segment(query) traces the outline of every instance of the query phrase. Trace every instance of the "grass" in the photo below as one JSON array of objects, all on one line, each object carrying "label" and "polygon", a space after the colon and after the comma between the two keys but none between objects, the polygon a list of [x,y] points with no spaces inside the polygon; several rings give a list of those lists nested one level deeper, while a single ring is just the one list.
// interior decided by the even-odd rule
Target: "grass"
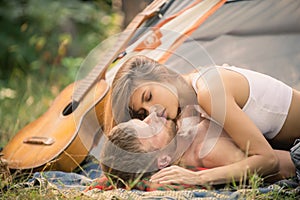
[{"label": "grass", "polygon": [[[48,109],[58,92],[67,85],[67,81],[64,79],[59,79],[63,76],[67,77],[66,73],[71,73],[68,71],[49,67],[46,72],[29,72],[26,74],[20,71],[16,70],[4,81],[0,82],[0,147],[4,147],[13,136],[22,128],[27,124],[35,120]],[[0,197],[3,199],[39,199],[45,195],[50,198],[57,195],[52,195],[47,192],[40,189],[25,189],[19,190],[15,188],[5,191],[4,188],[8,185],[15,185],[26,180],[27,179],[19,179],[19,174],[12,174],[10,179],[6,179],[1,173],[0,180]],[[56,75],[60,73],[60,76]]]},{"label": "grass", "polygon": [[[57,199],[105,199],[109,198],[120,199],[128,199],[124,197],[131,197],[133,200],[141,196],[129,190],[127,191],[121,190],[115,190],[103,192],[94,193],[93,196],[85,195],[79,191],[71,189],[65,190],[57,190],[56,188],[47,186],[47,185],[43,184],[35,186],[31,185],[26,187],[22,187],[22,181],[18,181],[11,187],[6,191],[1,188],[0,193],[0,200],[13,199]],[[271,192],[263,194],[259,192],[257,188],[263,183],[261,178],[257,176],[251,177],[248,185],[230,185],[232,186],[227,185],[222,191],[226,194],[226,191],[233,191],[238,190],[240,199],[286,199],[288,200],[297,199],[296,193],[290,192],[286,192],[279,190],[275,190]],[[150,199],[154,196],[159,196],[163,197],[165,195],[169,197],[183,197],[179,191],[168,192],[168,191],[158,191],[154,192],[148,192],[142,196]],[[228,196],[220,194],[214,193],[216,198],[228,197]],[[195,191],[202,192],[204,191],[200,189]],[[23,181],[27,180],[25,177]]]}]

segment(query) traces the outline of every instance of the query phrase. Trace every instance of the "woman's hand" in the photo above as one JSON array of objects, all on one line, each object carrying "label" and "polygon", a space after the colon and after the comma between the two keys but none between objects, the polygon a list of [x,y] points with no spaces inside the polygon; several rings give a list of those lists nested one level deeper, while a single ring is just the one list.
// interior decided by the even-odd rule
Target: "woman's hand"
[{"label": "woman's hand", "polygon": [[185,184],[194,185],[201,184],[200,181],[199,177],[197,172],[192,171],[175,165],[168,167],[161,170],[152,176],[150,180],[151,181],[155,183],[166,184]]}]

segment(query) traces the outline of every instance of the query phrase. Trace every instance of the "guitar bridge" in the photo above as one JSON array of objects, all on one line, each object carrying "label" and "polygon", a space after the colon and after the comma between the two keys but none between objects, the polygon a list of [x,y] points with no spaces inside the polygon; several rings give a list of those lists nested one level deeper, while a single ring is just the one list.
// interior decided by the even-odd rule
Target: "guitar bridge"
[{"label": "guitar bridge", "polygon": [[53,138],[49,137],[36,136],[32,136],[32,137],[25,138],[23,141],[23,143],[30,144],[45,145],[51,145],[56,141]]}]

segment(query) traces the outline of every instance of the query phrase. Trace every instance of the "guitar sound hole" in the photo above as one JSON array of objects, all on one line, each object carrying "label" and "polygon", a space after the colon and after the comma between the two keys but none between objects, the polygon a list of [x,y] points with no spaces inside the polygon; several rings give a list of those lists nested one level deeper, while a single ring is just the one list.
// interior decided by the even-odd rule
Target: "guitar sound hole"
[{"label": "guitar sound hole", "polygon": [[63,115],[66,116],[70,114],[74,111],[75,111],[79,104],[78,102],[74,101],[70,103],[65,107],[65,109],[63,111]]}]

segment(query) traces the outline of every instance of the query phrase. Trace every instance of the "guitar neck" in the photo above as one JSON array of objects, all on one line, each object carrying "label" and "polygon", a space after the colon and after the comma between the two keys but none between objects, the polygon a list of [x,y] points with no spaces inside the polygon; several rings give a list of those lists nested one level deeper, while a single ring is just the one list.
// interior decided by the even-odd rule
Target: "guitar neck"
[{"label": "guitar neck", "polygon": [[103,56],[101,60],[89,73],[79,84],[75,90],[73,94],[73,101],[80,102],[84,97],[92,86],[96,83],[99,78],[104,78],[106,71],[111,64],[123,49],[124,50],[129,41],[139,26],[146,20],[154,15],[162,5],[166,3],[169,0],[155,0],[140,13],[137,15],[135,17],[118,38],[116,43],[114,43],[113,48],[110,48],[108,52]]}]

